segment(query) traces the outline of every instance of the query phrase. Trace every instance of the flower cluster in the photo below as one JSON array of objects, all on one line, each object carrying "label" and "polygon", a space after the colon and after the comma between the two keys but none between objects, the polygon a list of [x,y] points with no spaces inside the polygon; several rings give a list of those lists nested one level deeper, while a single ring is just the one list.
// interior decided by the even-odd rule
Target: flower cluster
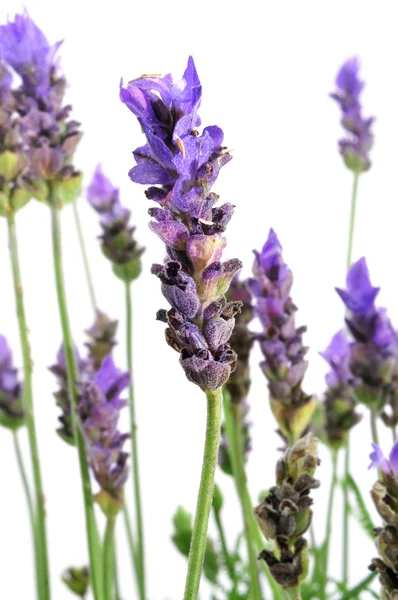
[{"label": "flower cluster", "polygon": [[369,152],[373,144],[373,135],[371,129],[375,117],[365,118],[362,115],[362,110],[360,102],[360,97],[364,84],[359,78],[359,60],[355,57],[348,60],[343,64],[336,77],[336,83],[337,91],[330,96],[339,103],[342,113],[342,126],[346,131],[347,137],[339,141],[340,152],[344,159],[346,166],[354,172],[359,173],[366,171],[370,168],[371,164],[369,156]]},{"label": "flower cluster", "polygon": [[308,364],[304,357],[307,351],[301,339],[307,327],[296,328],[295,321],[296,307],[293,303],[290,294],[293,278],[292,273],[284,261],[282,255],[282,247],[274,231],[271,229],[267,240],[260,252],[255,251],[253,270],[254,277],[247,281],[254,303],[255,311],[261,323],[263,331],[258,337],[264,358],[260,366],[267,378],[271,399],[271,407],[283,435],[291,440],[297,439],[308,425],[315,405],[314,399],[303,392],[301,385]]},{"label": "flower cluster", "polygon": [[360,421],[361,417],[356,411],[357,404],[353,388],[357,384],[350,368],[351,348],[344,331],[339,331],[332,339],[329,345],[325,351],[320,353],[330,366],[331,370],[325,377],[327,388],[323,405],[325,421],[324,426],[328,442],[334,447],[338,448],[344,444],[347,434],[352,427]]},{"label": "flower cluster", "polygon": [[122,502],[122,490],[128,474],[127,461],[128,454],[122,450],[125,441],[129,438],[129,434],[122,434],[117,430],[120,411],[127,403],[120,397],[122,393],[129,384],[129,374],[122,372],[116,368],[112,356],[106,356],[99,370],[89,378],[79,384],[80,394],[78,408],[81,426],[86,443],[88,458],[95,477],[101,488],[101,492],[106,494],[114,500]]},{"label": "flower cluster", "polygon": [[10,428],[15,429],[24,423],[24,411],[22,405],[22,387],[18,377],[18,371],[13,365],[12,354],[7,341],[3,335],[0,335],[0,424]]},{"label": "flower cluster", "polygon": [[373,451],[370,455],[371,463],[369,468],[379,467],[379,477],[372,489],[372,498],[377,509],[384,522],[383,527],[375,529],[376,543],[380,558],[374,558],[369,568],[373,571],[379,571],[380,581],[382,585],[382,597],[386,600],[394,600],[398,595],[398,555],[397,551],[398,541],[398,505],[397,501],[398,487],[398,442],[393,447],[387,460],[377,445],[373,443]]},{"label": "flower cluster", "polygon": [[81,175],[75,171],[71,163],[73,154],[81,137],[78,122],[69,118],[71,106],[63,104],[67,80],[60,74],[56,56],[60,43],[51,46],[42,32],[25,11],[24,15],[16,15],[14,21],[0,27],[0,57],[21,78],[22,84],[16,89],[11,91],[13,99],[12,108],[17,115],[19,143],[23,152],[24,159],[28,158],[29,168],[30,191],[40,200],[51,200],[61,205],[75,198],[80,185]]},{"label": "flower cluster", "polygon": [[[225,387],[228,392],[231,405],[231,411],[240,424],[242,435],[244,456],[246,460],[252,446],[250,430],[252,424],[248,418],[250,407],[247,399],[251,384],[249,360],[249,356],[253,345],[254,337],[248,326],[253,317],[253,308],[251,304],[251,297],[244,282],[236,276],[232,281],[227,296],[228,301],[242,302],[241,312],[236,315],[234,329],[230,339],[231,347],[237,355],[236,368],[227,382]],[[232,468],[228,448],[228,442],[225,431],[225,426],[223,426],[219,452],[219,465],[226,474],[232,474]]]},{"label": "flower cluster", "polygon": [[311,524],[312,518],[311,506],[313,501],[309,494],[311,490],[319,487],[320,482],[313,477],[314,473],[319,461],[317,454],[317,442],[311,433],[296,442],[293,447],[288,449],[283,458],[278,461],[276,471],[276,486],[271,487],[263,502],[254,509],[254,515],[265,537],[276,542],[277,551],[263,550],[259,556],[268,564],[271,573],[278,584],[285,589],[297,588],[305,578],[308,571],[308,558],[307,543],[303,536]]},{"label": "flower cluster", "polygon": [[105,357],[111,354],[115,345],[117,343],[115,338],[118,325],[118,320],[111,320],[106,314],[99,310],[97,310],[95,320],[93,324],[86,332],[89,338],[89,342],[85,343],[88,349],[88,359],[90,362],[94,371],[97,371],[100,367]]},{"label": "flower cluster", "polygon": [[197,384],[205,391],[217,389],[225,383],[235,367],[236,356],[228,342],[234,326],[234,317],[241,303],[227,302],[224,296],[234,275],[241,268],[241,262],[235,259],[221,263],[222,253],[226,243],[222,235],[233,213],[233,206],[229,203],[216,207],[218,196],[210,191],[221,169],[231,158],[223,146],[223,131],[217,126],[206,127],[201,134],[196,128],[201,124],[197,112],[201,103],[202,89],[193,60],[189,58],[188,65],[181,80],[174,83],[171,76],[144,76],[131,82],[120,90],[121,101],[136,115],[148,142],[133,153],[137,164],[130,171],[131,181],[150,185],[146,192],[148,199],[156,201],[158,206],[150,209],[150,227],[166,244],[169,260],[165,265],[154,264],[151,271],[161,280],[163,294],[172,307],[169,311],[158,311],[158,319],[167,323],[166,337],[169,344],[180,353],[180,361],[188,379]]},{"label": "flower cluster", "polygon": [[385,309],[376,307],[374,302],[380,289],[371,285],[366,260],[362,258],[349,269],[346,281],[347,290],[337,288],[338,293],[342,299],[348,311],[346,322],[349,331],[353,338],[350,349],[351,355],[349,365],[353,376],[359,380],[355,388],[355,394],[358,400],[375,409],[380,409],[389,399],[393,386],[393,379],[397,357],[397,336],[386,313]]},{"label": "flower cluster", "polygon": [[104,174],[100,166],[98,165],[87,191],[87,198],[92,207],[100,214],[100,222],[103,232],[101,236],[102,249],[105,255],[112,263],[115,274],[125,281],[132,281],[141,273],[141,256],[144,251],[137,243],[134,238],[135,227],[129,226],[131,214],[129,210],[122,206],[119,197],[119,191]]}]

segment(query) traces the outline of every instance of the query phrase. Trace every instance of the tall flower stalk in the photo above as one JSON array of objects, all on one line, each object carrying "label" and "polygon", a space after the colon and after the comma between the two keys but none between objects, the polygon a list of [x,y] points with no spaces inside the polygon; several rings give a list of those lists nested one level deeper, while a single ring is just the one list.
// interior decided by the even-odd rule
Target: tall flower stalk
[{"label": "tall flower stalk", "polygon": [[[26,155],[25,147],[26,141],[26,128],[24,114],[20,113],[21,103],[20,91],[13,88],[13,77],[10,68],[14,69],[27,82],[26,63],[35,59],[35,42],[40,43],[40,33],[27,17],[16,16],[15,22],[0,27],[0,215],[7,217],[9,245],[9,254],[11,263],[24,372],[24,390],[23,399],[33,473],[35,505],[35,556],[37,572],[38,598],[45,600],[50,599],[50,588],[46,529],[45,498],[43,488],[34,414],[31,351],[26,320],[15,219],[15,213],[27,203],[32,195],[25,189],[32,176],[32,158]],[[21,40],[23,36],[33,39],[32,47],[28,43],[21,56]],[[42,84],[40,73],[36,75]]]},{"label": "tall flower stalk", "polygon": [[129,172],[132,182],[151,185],[146,192],[146,197],[159,205],[149,210],[151,218],[150,227],[166,245],[168,260],[164,265],[154,264],[151,272],[160,279],[162,292],[172,309],[158,311],[157,319],[167,324],[166,341],[180,356],[180,362],[189,381],[199,385],[207,397],[207,423],[204,456],[193,532],[188,563],[184,600],[195,600],[198,596],[206,545],[208,522],[211,507],[220,431],[221,389],[235,367],[236,357],[228,342],[234,326],[234,316],[240,309],[240,303],[227,302],[224,296],[233,277],[242,264],[236,259],[221,263],[222,252],[226,242],[221,234],[232,216],[233,208],[229,203],[216,207],[218,196],[210,191],[221,169],[231,158],[223,145],[223,133],[218,126],[206,127],[201,134],[197,128],[201,124],[198,114],[202,93],[202,89],[193,60],[191,57],[182,78],[174,83],[172,76],[144,76],[131,82],[120,90],[121,101],[136,115],[148,142],[133,152],[137,164]]},{"label": "tall flower stalk", "polygon": [[[130,375],[129,392],[129,401],[132,457],[133,463],[133,490],[135,505],[136,538],[135,547],[132,552],[132,557],[136,572],[138,589],[141,600],[145,600],[146,596],[145,555],[143,517],[139,466],[137,424],[134,390],[133,363],[133,322],[131,285],[141,272],[141,256],[144,250],[137,243],[134,238],[135,228],[130,225],[131,212],[120,203],[119,196],[119,191],[104,174],[98,165],[87,192],[87,198],[92,207],[98,212],[103,233],[100,238],[103,253],[111,262],[115,275],[124,282],[125,290],[126,324],[126,352],[127,364]],[[127,514],[126,526],[129,527],[129,519]],[[130,540],[130,532],[128,534]]]},{"label": "tall flower stalk", "polygon": [[[353,250],[356,210],[358,185],[360,174],[369,170],[371,163],[369,156],[369,152],[373,144],[373,135],[371,129],[374,121],[374,117],[363,118],[360,98],[364,83],[359,77],[359,61],[357,57],[353,57],[345,62],[340,69],[336,77],[336,92],[330,95],[339,104],[342,114],[342,119],[341,123],[347,136],[339,141],[339,148],[345,164],[354,174],[350,213],[347,258],[346,264],[347,270],[351,267]],[[345,472],[343,482],[344,507],[343,516],[343,551],[342,555],[343,575],[343,585],[348,586],[349,554],[349,498],[348,479],[350,467],[350,438],[347,434],[345,454]]]},{"label": "tall flower stalk", "polygon": [[[72,163],[74,151],[81,137],[78,123],[69,118],[71,107],[63,104],[67,80],[59,74],[56,53],[60,44],[50,45],[43,33],[26,14],[16,16],[15,20],[2,28],[0,51],[5,60],[20,76],[22,84],[15,92],[16,103],[14,109],[17,115],[24,154],[28,159],[29,171],[24,180],[25,189],[40,200],[48,204],[51,210],[52,235],[55,279],[64,343],[72,429],[78,449],[83,491],[90,559],[90,570],[95,600],[102,600],[102,582],[100,578],[99,564],[101,552],[91,494],[90,482],[83,438],[77,424],[76,410],[77,404],[77,374],[67,309],[63,277],[61,247],[59,212],[63,205],[74,200],[79,190],[82,174],[75,171]],[[26,367],[30,370],[30,357],[26,349]],[[20,288],[15,288],[20,297]]]}]

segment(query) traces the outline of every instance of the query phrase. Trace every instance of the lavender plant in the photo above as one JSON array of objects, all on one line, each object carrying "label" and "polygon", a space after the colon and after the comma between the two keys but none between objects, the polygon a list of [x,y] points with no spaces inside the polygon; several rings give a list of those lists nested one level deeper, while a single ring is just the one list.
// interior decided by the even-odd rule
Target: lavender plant
[{"label": "lavender plant", "polygon": [[[398,475],[396,428],[398,421],[398,337],[385,309],[375,305],[379,289],[372,285],[365,258],[352,263],[358,179],[370,168],[374,118],[362,116],[363,83],[359,77],[359,59],[345,61],[336,78],[336,91],[331,95],[341,108],[345,137],[339,142],[340,154],[354,177],[349,229],[346,289],[336,288],[345,306],[345,329],[336,334],[322,355],[329,367],[322,401],[304,391],[304,379],[308,366],[305,327],[296,325],[296,308],[291,295],[293,274],[283,259],[281,244],[272,228],[260,253],[256,251],[252,277],[244,282],[237,277],[242,265],[239,259],[223,260],[226,239],[224,233],[235,209],[231,202],[221,203],[212,188],[222,168],[232,159],[219,126],[201,127],[202,88],[192,56],[180,81],[169,76],[145,75],[120,86],[120,98],[137,119],[146,141],[133,152],[135,164],[128,173],[132,182],[146,186],[145,195],[151,202],[149,227],[166,246],[167,259],[150,270],[160,281],[161,291],[169,306],[158,311],[155,318],[166,325],[165,340],[177,353],[186,378],[206,393],[207,421],[204,457],[195,518],[180,505],[173,519],[173,543],[188,560],[184,600],[198,599],[202,572],[211,586],[211,600],[350,600],[366,592],[378,572],[384,600],[398,599],[397,521]],[[98,166],[87,189],[87,200],[99,216],[101,249],[125,289],[127,371],[119,370],[113,357],[118,323],[99,310],[77,205],[83,173],[75,167],[75,152],[82,133],[65,99],[67,85],[58,56],[60,42],[52,45],[26,12],[0,28],[0,215],[6,219],[23,365],[23,382],[19,377],[7,339],[0,335],[0,423],[12,433],[32,529],[38,600],[51,600],[47,546],[45,506],[33,401],[32,363],[18,253],[16,214],[33,197],[50,207],[55,281],[63,340],[51,371],[57,382],[55,401],[60,410],[58,435],[77,449],[85,510],[89,566],[68,569],[61,576],[70,592],[85,599],[91,591],[95,600],[120,600],[116,563],[115,530],[118,514],[124,511],[139,600],[148,600],[151,576],[146,565],[134,390],[132,332],[132,282],[141,274],[143,249],[137,242],[130,207],[121,203],[119,190]],[[369,409],[373,447],[370,466],[379,470],[371,495],[383,523],[374,530],[378,557],[371,560],[371,574],[351,588],[349,580],[349,516],[354,513],[353,503],[358,504],[363,528],[370,534],[374,527],[361,489],[350,472],[349,436],[352,428],[361,422],[361,410]],[[255,341],[259,343],[271,407],[286,448],[276,462],[276,484],[262,494],[263,501],[253,509],[245,466],[251,446],[251,433],[258,425],[248,413],[253,404],[249,357]],[[94,315],[83,353],[73,342],[68,311],[61,250],[61,208],[72,203]],[[325,452],[331,452],[332,476],[325,516],[326,534],[320,546],[308,533],[313,518],[311,493],[320,486],[314,472]],[[243,529],[232,549],[222,489],[214,484],[217,460],[223,472],[233,477],[241,509]],[[336,489],[341,478],[344,497],[341,574],[328,572]],[[130,458],[126,448],[130,437],[135,514],[131,527],[125,493]],[[395,443],[387,459],[378,444],[378,426],[390,427]],[[129,388],[130,434],[119,424]],[[27,468],[20,438],[27,427],[32,469]],[[212,508],[219,538],[207,535],[209,516]],[[107,524],[101,540],[96,511],[101,508]],[[344,476],[339,478],[338,457],[345,448]],[[260,322],[261,332],[255,333],[254,316]],[[314,433],[326,444],[321,449]],[[274,461],[266,456],[265,467]]]}]

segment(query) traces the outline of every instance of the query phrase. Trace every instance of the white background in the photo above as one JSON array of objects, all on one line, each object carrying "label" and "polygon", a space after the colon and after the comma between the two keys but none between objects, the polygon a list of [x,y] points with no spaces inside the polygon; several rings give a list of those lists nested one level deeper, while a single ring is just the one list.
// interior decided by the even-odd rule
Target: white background
[{"label": "white background", "polygon": [[[226,145],[233,149],[234,160],[223,170],[214,190],[238,207],[228,230],[227,259],[238,255],[244,262],[244,276],[250,274],[253,247],[261,248],[270,226],[274,227],[284,247],[284,256],[296,276],[292,295],[299,308],[297,324],[307,324],[310,365],[304,384],[307,391],[322,394],[325,365],[318,354],[342,325],[343,307],[333,288],[344,283],[349,209],[352,175],[343,166],[336,143],[341,134],[338,108],[328,95],[332,91],[335,74],[342,61],[355,53],[361,57],[367,86],[363,98],[365,115],[376,114],[372,171],[361,177],[354,258],[366,255],[374,283],[381,286],[380,300],[397,324],[398,180],[396,175],[398,124],[397,45],[395,2],[344,1],[226,2],[122,2],[26,0],[25,5],[52,42],[66,38],[61,50],[62,66],[70,84],[69,98],[85,132],[75,163],[86,172],[86,185],[98,161],[120,189],[122,201],[131,208],[139,239],[146,247],[143,276],[134,284],[135,368],[147,558],[149,598],[177,600],[182,596],[186,564],[170,544],[171,518],[178,503],[194,511],[201,463],[206,406],[200,389],[187,382],[175,354],[163,341],[163,325],[153,319],[158,308],[166,306],[156,279],[148,273],[152,262],[164,259],[163,245],[148,229],[144,188],[131,183],[126,173],[133,164],[131,151],[144,142],[134,116],[118,100],[119,77],[129,80],[143,73],[173,72],[178,80],[182,75],[188,54],[193,53],[203,86],[202,124],[218,124],[224,129]],[[56,382],[47,370],[61,341],[52,271],[49,211],[33,201],[18,217],[23,276],[34,357],[35,408],[47,506],[53,597],[58,600],[71,597],[58,580],[63,567],[86,562],[83,513],[76,454],[55,435],[58,413],[52,395]],[[0,597],[8,600],[33,599],[31,542],[26,511],[9,432],[3,429],[0,433]],[[257,365],[261,357],[256,349],[253,356],[253,385],[251,395],[254,446],[247,472],[253,498],[273,482],[278,440],[268,406],[266,382]],[[112,277],[110,265],[102,256],[95,237],[99,234],[97,219],[82,196],[80,206],[100,307],[120,320],[119,365],[124,365],[124,313],[122,284]],[[63,214],[65,264],[69,306],[75,340],[82,346],[84,329],[91,323],[92,316],[70,207]],[[16,364],[21,365],[4,221],[0,228],[1,333],[8,336],[15,350]],[[368,414],[353,435],[353,471],[366,496],[376,474],[367,472],[369,447]],[[364,577],[375,549],[355,526],[352,530],[352,582]],[[322,446],[319,474],[324,485],[315,496],[316,532],[320,539],[324,526],[330,468],[327,451]],[[233,483],[218,473],[226,498],[225,516],[230,543],[241,525]],[[124,600],[136,599],[123,530],[120,526],[119,552]],[[333,530],[332,570],[336,578],[340,574],[340,499],[338,495]],[[0,22],[20,8],[15,1],[2,0]],[[388,451],[392,437],[387,430],[382,435],[384,448]]]}]

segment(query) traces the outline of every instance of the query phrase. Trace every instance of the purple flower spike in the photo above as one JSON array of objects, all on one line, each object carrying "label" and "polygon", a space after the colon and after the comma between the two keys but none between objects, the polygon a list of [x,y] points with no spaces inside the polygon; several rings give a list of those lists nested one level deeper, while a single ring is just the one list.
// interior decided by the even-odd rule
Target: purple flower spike
[{"label": "purple flower spike", "polygon": [[144,251],[134,239],[135,228],[130,226],[131,212],[121,204],[119,197],[119,191],[104,174],[99,164],[96,169],[91,182],[87,190],[87,198],[90,204],[100,216],[100,222],[103,232],[100,238],[102,242],[102,249],[105,255],[113,264],[115,274],[123,280],[128,282],[138,277],[141,272],[141,256]]},{"label": "purple flower spike", "polygon": [[82,430],[86,443],[90,464],[96,479],[102,490],[116,500],[122,502],[122,490],[128,474],[127,461],[128,454],[123,451],[124,442],[129,438],[128,434],[121,434],[118,430],[118,422],[121,408],[125,406],[127,402],[119,397],[129,384],[129,374],[121,372],[116,366],[111,356],[107,356],[98,371],[86,381],[80,384],[80,394],[78,410],[80,417]]},{"label": "purple flower spike", "polygon": [[362,115],[362,110],[360,102],[360,97],[364,84],[359,78],[359,59],[355,57],[346,61],[341,68],[336,78],[336,83],[337,91],[330,96],[339,103],[342,113],[342,125],[347,133],[347,137],[339,141],[340,151],[347,167],[357,173],[363,172],[369,169],[371,165],[369,157],[369,152],[373,144],[373,136],[371,129],[374,118],[364,118]]},{"label": "purple flower spike", "polygon": [[22,15],[16,15],[14,21],[0,27],[0,55],[18,74],[22,79],[24,86],[31,96],[46,97],[50,90],[50,80],[55,67],[54,63],[55,55],[61,43],[60,41],[51,47],[45,36],[26,12]]},{"label": "purple flower spike", "polygon": [[295,307],[290,296],[290,292],[293,280],[292,273],[282,258],[282,247],[274,231],[271,229],[261,252],[255,252],[253,271],[254,278],[248,280],[248,287],[252,295],[255,310],[264,330],[258,337],[264,358],[261,367],[268,381],[272,407],[283,434],[290,438],[300,435],[306,426],[313,411],[314,401],[302,391],[301,383],[307,368],[305,357],[307,349],[303,344],[302,337],[306,327],[295,328]]},{"label": "purple flower spike", "polygon": [[13,365],[12,353],[9,346],[6,338],[0,334],[0,424],[9,428],[15,429],[24,423],[24,412],[22,406],[22,387],[18,375],[18,371]]},{"label": "purple flower spike", "polygon": [[355,390],[357,398],[366,404],[375,408],[380,407],[380,403],[390,399],[395,367],[398,356],[398,346],[396,334],[387,316],[386,309],[375,307],[375,300],[380,288],[373,287],[370,281],[369,274],[365,259],[363,257],[351,267],[347,276],[347,290],[337,289],[338,293],[349,311],[346,323],[354,341],[350,345],[351,356],[349,365],[354,377],[359,380]]},{"label": "purple flower spike", "polygon": [[329,443],[336,448],[340,447],[344,443],[347,433],[354,425],[358,423],[361,417],[356,411],[357,403],[354,393],[354,387],[357,382],[350,369],[351,353],[351,346],[343,330],[339,331],[332,339],[326,350],[320,354],[328,363],[331,369],[326,375],[325,379],[328,387],[323,405],[325,420],[324,426]]},{"label": "purple flower spike", "polygon": [[227,302],[225,298],[230,282],[242,265],[236,258],[222,263],[222,254],[226,241],[222,234],[232,216],[234,207],[229,203],[217,207],[218,196],[210,191],[221,169],[232,158],[223,146],[223,131],[217,126],[205,127],[201,133],[197,128],[201,123],[198,114],[202,96],[202,89],[193,59],[190,57],[183,77],[175,83],[172,76],[143,76],[120,88],[120,98],[138,119],[147,142],[133,152],[136,164],[129,173],[131,181],[151,186],[146,190],[146,197],[158,205],[149,209],[151,230],[165,243],[169,260],[165,265],[154,264],[151,271],[160,279],[162,292],[172,309],[158,311],[158,319],[167,323],[166,336],[168,344],[180,353],[180,362],[188,379],[207,391],[221,387],[228,379],[236,365],[236,355],[228,342],[234,326],[234,317],[240,308],[241,302]]}]

